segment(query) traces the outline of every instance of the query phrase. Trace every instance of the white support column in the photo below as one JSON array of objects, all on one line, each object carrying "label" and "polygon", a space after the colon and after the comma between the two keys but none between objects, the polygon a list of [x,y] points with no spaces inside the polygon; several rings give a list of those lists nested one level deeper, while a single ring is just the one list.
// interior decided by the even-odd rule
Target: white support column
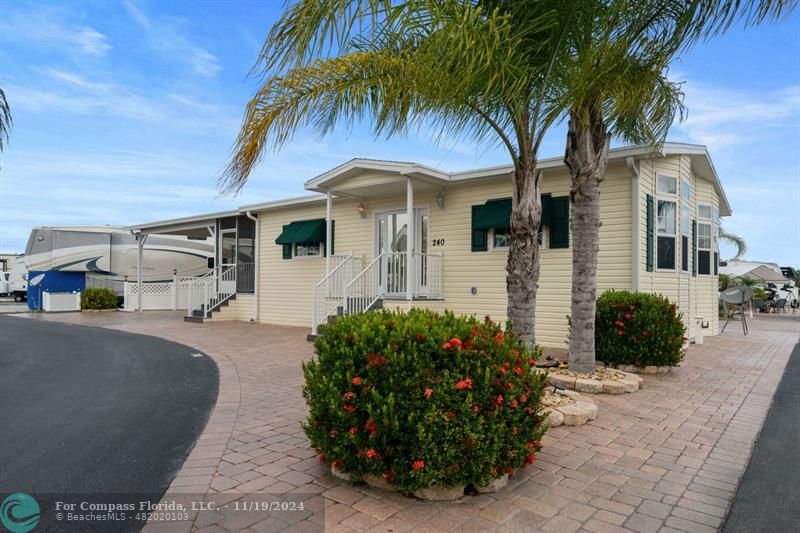
[{"label": "white support column", "polygon": [[415,236],[414,195],[413,183],[411,177],[407,176],[407,221],[406,260],[406,297],[409,301],[413,299],[414,291],[414,253],[416,240]]},{"label": "white support column", "polygon": [[137,258],[137,311],[141,312],[142,311],[143,267],[143,250],[147,235],[147,234],[140,232],[137,236],[138,251]]},{"label": "white support column", "polygon": [[325,253],[326,259],[325,263],[326,269],[326,276],[331,270],[331,252],[330,254],[332,239],[332,194],[330,190],[326,194],[326,234]]},{"label": "white support column", "polygon": [[632,291],[638,291],[640,287],[640,219],[641,208],[640,203],[641,200],[640,177],[636,162],[631,156],[626,159],[626,165],[632,179],[631,191],[632,241],[632,245],[631,266],[632,270],[631,281],[631,287]]}]

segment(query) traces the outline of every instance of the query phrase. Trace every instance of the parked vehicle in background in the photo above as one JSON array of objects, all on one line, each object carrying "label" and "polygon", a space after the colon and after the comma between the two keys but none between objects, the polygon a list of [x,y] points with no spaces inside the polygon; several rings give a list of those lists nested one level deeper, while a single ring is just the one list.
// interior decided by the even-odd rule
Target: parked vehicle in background
[{"label": "parked vehicle in background", "polygon": [[10,293],[10,285],[9,280],[10,276],[10,272],[6,271],[2,271],[0,274],[0,296],[8,296]]},{"label": "parked vehicle in background", "polygon": [[18,256],[15,260],[12,267],[9,278],[9,292],[14,298],[15,302],[23,302],[27,300],[28,276],[28,271],[25,262],[25,256]]}]

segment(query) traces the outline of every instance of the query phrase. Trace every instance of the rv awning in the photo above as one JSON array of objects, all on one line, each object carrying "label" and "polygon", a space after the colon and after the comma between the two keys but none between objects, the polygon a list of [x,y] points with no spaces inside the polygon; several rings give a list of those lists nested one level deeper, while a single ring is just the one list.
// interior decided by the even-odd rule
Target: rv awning
[{"label": "rv awning", "polygon": [[488,201],[476,211],[473,223],[473,229],[480,230],[486,230],[498,228],[505,228],[510,226],[510,221],[512,204],[511,199],[494,199]]},{"label": "rv awning", "polygon": [[283,231],[278,237],[275,242],[282,245],[300,243],[324,243],[326,240],[326,226],[325,219],[320,219],[301,221],[295,221],[283,227]]}]

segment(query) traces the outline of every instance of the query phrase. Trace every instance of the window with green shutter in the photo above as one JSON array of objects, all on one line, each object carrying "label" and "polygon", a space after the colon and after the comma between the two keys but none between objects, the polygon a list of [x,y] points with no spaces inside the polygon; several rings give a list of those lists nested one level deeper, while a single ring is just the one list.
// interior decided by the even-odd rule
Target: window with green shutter
[{"label": "window with green shutter", "polygon": [[549,197],[549,207],[550,249],[569,248],[569,209],[570,203],[568,195],[560,197]]},{"label": "window with green shutter", "polygon": [[655,222],[654,203],[653,196],[648,194],[646,197],[646,272],[653,272],[654,262],[654,238]]},{"label": "window with green shutter", "polygon": [[472,211],[471,228],[472,232],[471,243],[471,251],[475,252],[488,251],[488,230],[477,227],[475,226],[480,226],[480,212],[483,206],[481,205],[472,206]]}]

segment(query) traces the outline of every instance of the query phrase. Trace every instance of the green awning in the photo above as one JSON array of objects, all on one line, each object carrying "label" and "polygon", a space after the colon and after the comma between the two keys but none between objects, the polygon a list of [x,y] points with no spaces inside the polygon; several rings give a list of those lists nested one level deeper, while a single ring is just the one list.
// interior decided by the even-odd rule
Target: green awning
[{"label": "green awning", "polygon": [[294,221],[284,227],[282,232],[278,237],[275,242],[282,245],[300,243],[326,243],[326,222],[324,218],[320,219],[301,221]]},{"label": "green awning", "polygon": [[488,200],[484,205],[479,207],[476,211],[473,222],[473,229],[478,230],[486,230],[498,228],[506,228],[510,226],[510,221],[512,205],[511,198],[499,199]]}]

